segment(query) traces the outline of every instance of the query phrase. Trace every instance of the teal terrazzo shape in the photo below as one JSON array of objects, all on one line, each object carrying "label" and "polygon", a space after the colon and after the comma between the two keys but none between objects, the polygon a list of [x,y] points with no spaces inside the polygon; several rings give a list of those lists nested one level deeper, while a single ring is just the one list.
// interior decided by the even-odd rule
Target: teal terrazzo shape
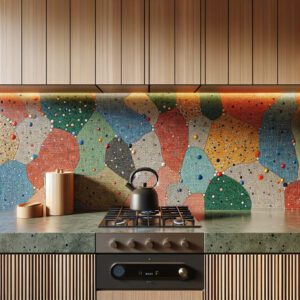
[{"label": "teal terrazzo shape", "polygon": [[249,194],[241,184],[229,177],[223,174],[222,176],[218,177],[214,177],[210,183],[205,194],[205,210],[250,210],[252,205],[251,204],[251,200]]},{"label": "teal terrazzo shape", "polygon": [[165,112],[170,110],[176,107],[176,94],[174,93],[151,93],[147,96],[149,96],[150,100],[154,102],[160,112]]},{"label": "teal terrazzo shape", "polygon": [[[298,162],[295,148],[293,144],[292,123],[293,115],[297,108],[296,98],[296,94],[285,94],[267,111],[265,113],[263,117],[262,126],[259,132],[259,147],[260,151],[259,162],[272,171],[287,182],[292,182],[298,179]],[[284,164],[284,169],[281,165]]]},{"label": "teal terrazzo shape", "polygon": [[79,145],[80,155],[80,159],[75,171],[77,174],[93,175],[97,172],[101,171],[104,168],[105,162],[106,146],[111,142],[114,137],[115,133],[110,126],[101,116],[98,112],[94,112],[87,123],[84,126],[77,136],[77,140]]},{"label": "teal terrazzo shape", "polygon": [[54,128],[62,129],[76,136],[79,132],[88,121],[92,114],[95,108],[95,102],[92,95],[85,95],[71,96],[73,95],[63,96],[47,95],[41,97],[41,104],[42,110],[46,115],[51,122]]},{"label": "teal terrazzo shape", "polygon": [[7,162],[0,166],[0,210],[6,210],[14,207],[18,204],[28,201],[32,196],[34,192],[32,185],[28,179],[25,165],[21,163],[13,160]]},{"label": "teal terrazzo shape", "polygon": [[204,116],[211,120],[215,120],[216,119],[222,115],[222,104],[221,97],[218,93],[215,93],[211,94],[200,94],[200,99],[201,111]]},{"label": "teal terrazzo shape", "polygon": [[214,169],[205,152],[201,149],[194,147],[190,147],[186,152],[184,159],[183,164],[181,171],[181,183],[188,188],[191,193],[205,193],[208,186],[210,182],[214,175]]}]

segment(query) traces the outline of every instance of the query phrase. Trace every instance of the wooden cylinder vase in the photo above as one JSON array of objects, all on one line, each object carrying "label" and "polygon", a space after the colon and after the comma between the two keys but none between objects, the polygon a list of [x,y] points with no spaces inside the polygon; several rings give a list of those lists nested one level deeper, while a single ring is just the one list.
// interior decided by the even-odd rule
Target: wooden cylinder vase
[{"label": "wooden cylinder vase", "polygon": [[47,172],[45,176],[46,196],[46,215],[61,215],[72,214],[74,210],[74,173],[70,172],[65,172],[62,170],[57,170],[54,172]]}]

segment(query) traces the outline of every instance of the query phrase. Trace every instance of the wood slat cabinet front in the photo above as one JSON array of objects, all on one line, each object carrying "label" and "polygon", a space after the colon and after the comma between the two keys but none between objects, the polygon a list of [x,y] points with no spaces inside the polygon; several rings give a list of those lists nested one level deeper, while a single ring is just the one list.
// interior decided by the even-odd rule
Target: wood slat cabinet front
[{"label": "wood slat cabinet front", "polygon": [[97,293],[97,300],[163,300],[200,300],[204,300],[204,292],[198,291],[102,291]]},{"label": "wood slat cabinet front", "polygon": [[82,300],[95,300],[96,296],[95,277],[95,255],[90,254],[19,254],[0,254],[0,300]]},{"label": "wood slat cabinet front", "polygon": [[255,254],[239,254],[228,254],[221,255],[216,254],[212,255],[206,255],[205,262],[206,275],[205,278],[205,300],[243,300],[247,299],[256,300],[264,300],[268,299],[277,300],[298,300],[300,296],[300,258],[298,254]]}]

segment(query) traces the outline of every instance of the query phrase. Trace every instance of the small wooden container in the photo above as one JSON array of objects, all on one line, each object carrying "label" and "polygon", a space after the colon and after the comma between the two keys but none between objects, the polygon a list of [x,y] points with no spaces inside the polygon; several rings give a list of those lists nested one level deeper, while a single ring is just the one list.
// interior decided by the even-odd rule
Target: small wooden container
[{"label": "small wooden container", "polygon": [[74,210],[74,173],[70,172],[65,172],[58,168],[55,172],[47,172],[45,176],[46,198],[46,215],[61,215],[72,214]]},{"label": "small wooden container", "polygon": [[30,218],[42,217],[43,215],[43,207],[42,203],[38,202],[32,203],[34,202],[27,202],[17,205],[17,218],[23,218],[21,219]]}]

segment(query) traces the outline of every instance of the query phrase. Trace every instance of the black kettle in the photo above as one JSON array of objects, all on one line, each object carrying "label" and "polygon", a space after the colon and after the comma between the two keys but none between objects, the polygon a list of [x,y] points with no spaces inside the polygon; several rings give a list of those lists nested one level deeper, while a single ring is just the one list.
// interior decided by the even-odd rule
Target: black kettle
[{"label": "black kettle", "polygon": [[[140,168],[131,173],[129,180],[129,181],[126,185],[132,192],[130,204],[130,208],[133,210],[138,211],[150,212],[153,211],[158,210],[159,207],[158,202],[158,197],[157,193],[154,188],[157,184],[159,179],[158,175],[156,171],[150,168],[144,167],[145,168]],[[154,174],[156,178],[156,183],[151,187],[147,187],[147,183],[143,183],[143,187],[135,187],[133,184],[134,179],[136,174],[143,171],[150,172]]]}]

